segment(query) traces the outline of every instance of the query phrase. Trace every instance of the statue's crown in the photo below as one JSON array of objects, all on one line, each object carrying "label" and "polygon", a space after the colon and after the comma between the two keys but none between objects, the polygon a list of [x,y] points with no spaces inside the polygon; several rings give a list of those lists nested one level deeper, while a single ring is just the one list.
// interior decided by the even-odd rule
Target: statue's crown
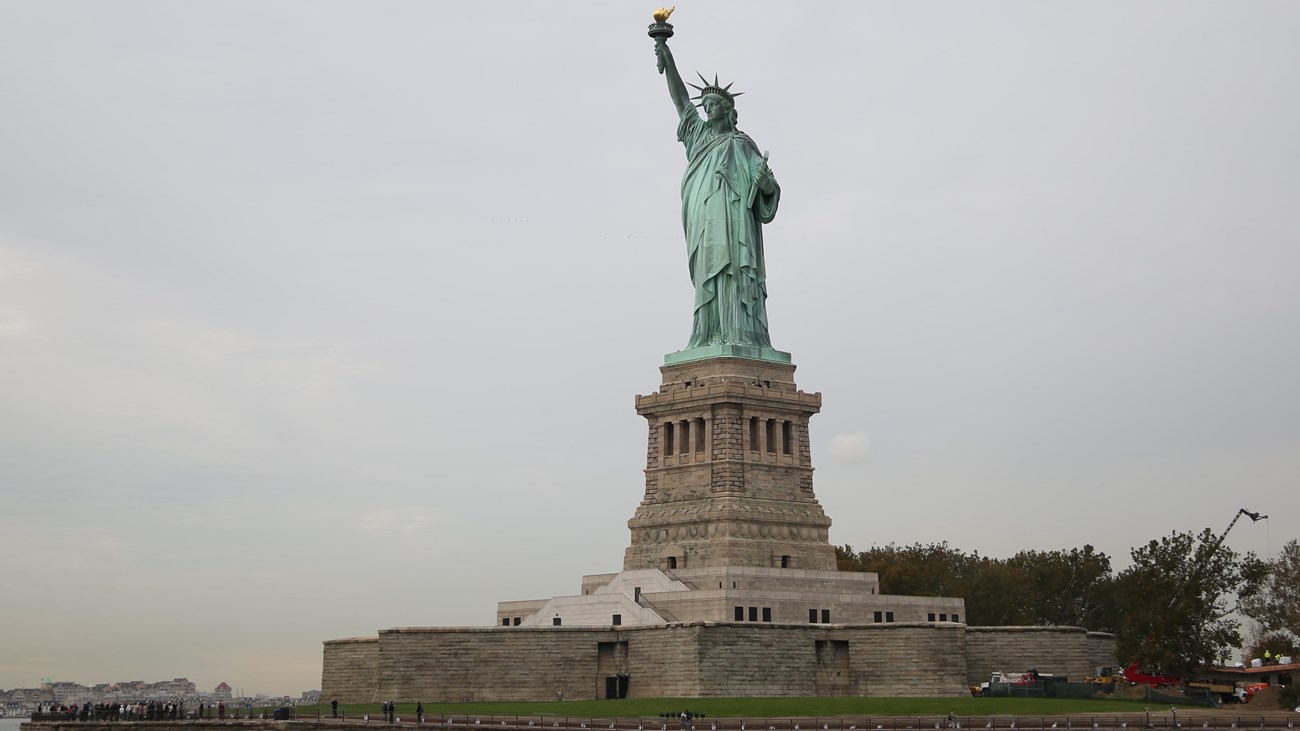
[{"label": "statue's crown", "polygon": [[716,75],[714,81],[711,83],[697,72],[697,74],[705,85],[703,87],[687,83],[692,87],[699,91],[699,94],[691,98],[694,99],[700,99],[709,94],[715,94],[724,98],[734,106],[734,98],[745,92],[730,92],[729,90],[732,84],[721,86]]}]

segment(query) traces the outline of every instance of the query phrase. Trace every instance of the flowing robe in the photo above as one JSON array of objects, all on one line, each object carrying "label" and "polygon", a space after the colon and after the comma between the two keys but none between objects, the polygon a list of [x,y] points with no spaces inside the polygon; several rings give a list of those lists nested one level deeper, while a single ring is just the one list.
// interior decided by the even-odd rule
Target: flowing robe
[{"label": "flowing robe", "polygon": [[688,163],[681,185],[683,226],[687,242],[690,273],[695,290],[694,323],[688,348],[720,344],[738,344],[771,348],[765,305],[765,269],[761,225],[774,219],[779,200],[779,188],[764,194],[756,185],[757,174],[764,164],[763,155],[750,137],[739,131],[715,132],[692,106],[682,111],[677,137],[685,146]]}]

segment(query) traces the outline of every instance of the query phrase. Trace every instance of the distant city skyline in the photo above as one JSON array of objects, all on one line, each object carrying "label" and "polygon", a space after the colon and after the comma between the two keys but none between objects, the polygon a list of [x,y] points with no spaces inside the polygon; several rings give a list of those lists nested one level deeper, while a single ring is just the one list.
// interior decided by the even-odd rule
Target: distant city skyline
[{"label": "distant city skyline", "polygon": [[185,677],[156,681],[128,680],[84,684],[77,681],[55,680],[45,676],[38,685],[30,687],[0,688],[0,704],[21,701],[25,707],[41,701],[65,703],[162,699],[197,699],[206,698],[232,700],[244,698],[257,698],[278,697],[301,698],[319,691],[306,690],[294,695],[260,693],[256,691],[249,693],[244,689],[222,681],[210,690],[202,690],[192,681]]}]

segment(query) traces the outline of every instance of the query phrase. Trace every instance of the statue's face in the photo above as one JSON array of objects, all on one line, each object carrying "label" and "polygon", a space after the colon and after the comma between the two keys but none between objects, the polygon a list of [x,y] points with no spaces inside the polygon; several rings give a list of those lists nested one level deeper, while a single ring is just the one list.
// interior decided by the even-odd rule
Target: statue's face
[{"label": "statue's face", "polygon": [[702,100],[702,105],[705,111],[707,117],[710,121],[721,120],[727,120],[731,107],[730,103],[720,95],[712,94],[706,94]]}]

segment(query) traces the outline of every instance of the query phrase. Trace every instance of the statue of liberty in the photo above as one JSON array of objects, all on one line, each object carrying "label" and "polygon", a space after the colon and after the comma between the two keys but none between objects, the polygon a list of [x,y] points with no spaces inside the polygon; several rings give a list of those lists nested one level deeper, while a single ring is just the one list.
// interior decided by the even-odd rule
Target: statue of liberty
[{"label": "statue of liberty", "polygon": [[[774,220],[781,192],[763,154],[751,138],[736,128],[735,99],[740,93],[700,77],[705,86],[690,85],[700,93],[691,98],[665,40],[673,33],[666,21],[667,11],[661,10],[651,28],[660,72],[666,76],[669,93],[679,115],[677,137],[684,144],[688,162],[681,186],[683,227],[687,243],[689,268],[695,291],[693,326],[688,348],[737,344],[772,351],[765,307],[766,293],[762,225]],[[692,100],[698,100],[704,116],[698,113]]]}]

